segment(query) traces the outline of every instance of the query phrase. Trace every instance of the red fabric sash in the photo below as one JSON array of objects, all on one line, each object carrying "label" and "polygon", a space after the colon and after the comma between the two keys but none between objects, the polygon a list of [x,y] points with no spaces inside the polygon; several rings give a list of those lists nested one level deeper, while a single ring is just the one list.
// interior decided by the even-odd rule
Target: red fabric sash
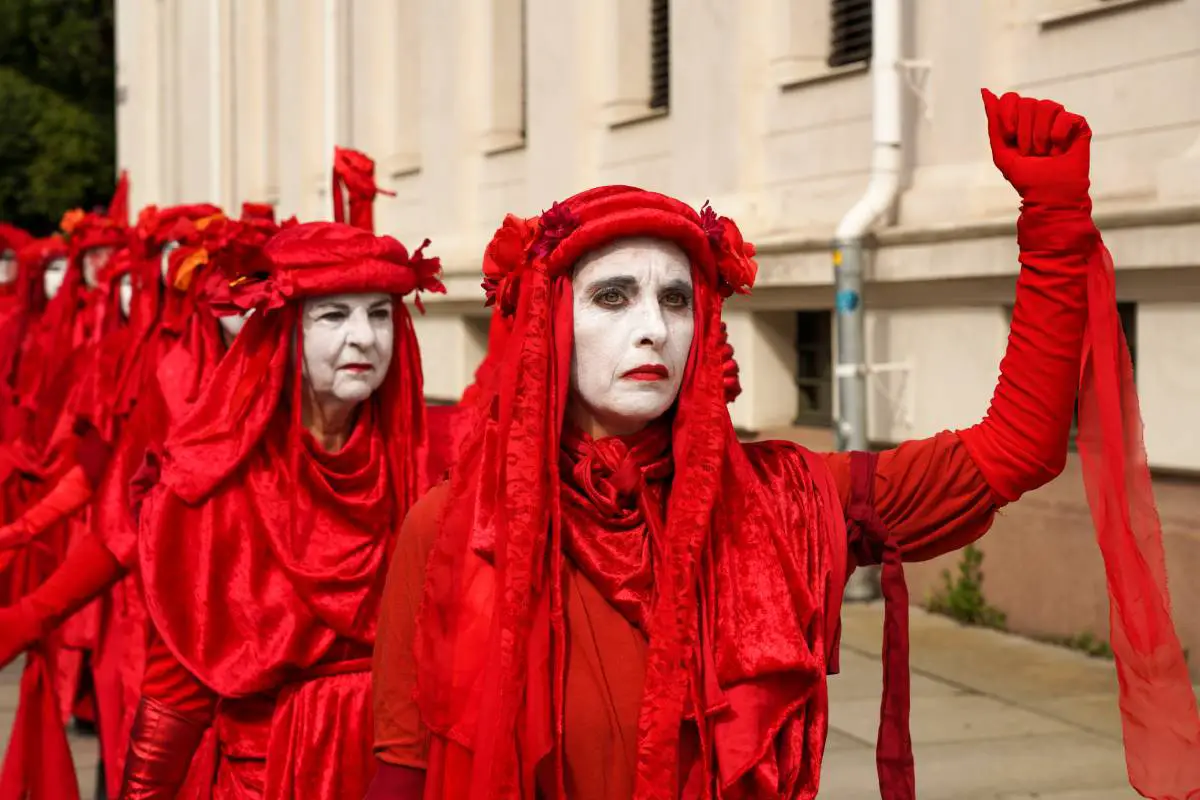
[{"label": "red fabric sash", "polygon": [[1108,251],[1099,242],[1090,259],[1088,275],[1088,317],[1080,388],[1078,444],[1087,494],[1104,563],[1110,601],[1111,644],[1116,662],[1126,758],[1131,783],[1144,797],[1177,800],[1200,798],[1200,719],[1182,649],[1172,620],[1161,528],[1154,502],[1130,355],[1117,315],[1113,265]]}]

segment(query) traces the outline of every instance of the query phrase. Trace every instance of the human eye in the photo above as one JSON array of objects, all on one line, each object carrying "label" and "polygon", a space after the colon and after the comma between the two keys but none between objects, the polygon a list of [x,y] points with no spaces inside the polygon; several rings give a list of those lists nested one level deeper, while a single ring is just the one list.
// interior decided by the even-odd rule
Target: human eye
[{"label": "human eye", "polygon": [[627,299],[624,293],[620,289],[609,287],[597,291],[593,296],[593,301],[596,305],[606,308],[614,309],[623,306]]},{"label": "human eye", "polygon": [[386,306],[372,309],[370,313],[370,319],[378,321],[386,321],[390,319],[392,315],[391,307]]},{"label": "human eye", "polygon": [[690,307],[690,296],[686,293],[680,290],[668,290],[661,295],[660,302],[666,308],[677,310],[682,310]]},{"label": "human eye", "polygon": [[321,321],[335,323],[344,321],[348,316],[346,312],[340,309],[330,309],[319,312],[317,319]]}]

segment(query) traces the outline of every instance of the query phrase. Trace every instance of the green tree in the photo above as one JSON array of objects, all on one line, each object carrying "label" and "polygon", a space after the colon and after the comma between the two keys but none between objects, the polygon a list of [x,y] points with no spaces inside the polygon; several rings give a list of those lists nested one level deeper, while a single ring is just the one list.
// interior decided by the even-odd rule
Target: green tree
[{"label": "green tree", "polygon": [[106,206],[115,182],[115,70],[112,0],[0,0],[0,218],[44,234],[55,229],[63,212],[74,207]]}]

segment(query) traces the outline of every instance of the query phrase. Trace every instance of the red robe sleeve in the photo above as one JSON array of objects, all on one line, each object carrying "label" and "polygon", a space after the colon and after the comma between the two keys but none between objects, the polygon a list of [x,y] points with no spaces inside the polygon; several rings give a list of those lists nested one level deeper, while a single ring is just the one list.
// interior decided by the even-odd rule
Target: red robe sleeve
[{"label": "red robe sleeve", "polygon": [[[910,441],[879,454],[874,477],[874,510],[905,561],[923,561],[962,548],[981,537],[990,527],[1000,503],[958,436],[952,432],[944,432],[927,439]],[[851,453],[828,453],[825,458],[834,478],[843,509],[849,506],[851,490]]]},{"label": "red robe sleeve", "polygon": [[426,765],[428,734],[421,722],[414,695],[417,683],[417,668],[414,645],[424,585],[425,566],[436,535],[438,522],[448,494],[446,483],[432,489],[411,509],[403,525],[391,559],[382,600],[373,661],[373,700],[375,716],[375,752],[378,759],[387,764],[424,769]]},{"label": "red robe sleeve", "polygon": [[206,687],[182,665],[153,629],[149,637],[142,691],[143,697],[150,698],[181,716],[203,725],[208,725],[213,719],[217,697],[215,693]]}]

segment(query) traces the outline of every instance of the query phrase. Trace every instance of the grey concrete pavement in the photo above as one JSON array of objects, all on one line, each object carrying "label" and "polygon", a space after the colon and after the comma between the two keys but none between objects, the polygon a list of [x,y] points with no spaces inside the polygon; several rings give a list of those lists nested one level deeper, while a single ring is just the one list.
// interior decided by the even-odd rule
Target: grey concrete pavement
[{"label": "grey concrete pavement", "polygon": [[[922,800],[1122,800],[1138,797],[1128,786],[1120,737],[1113,663],[997,632],[959,626],[951,621],[913,609],[911,623],[913,680],[912,729],[916,761],[918,797]],[[874,762],[874,744],[879,713],[882,628],[881,608],[876,604],[847,606],[844,616],[842,673],[831,680],[831,728],[820,795],[839,800],[875,800],[879,797]],[[19,668],[11,667],[0,673],[0,752],[6,747],[16,699]],[[94,788],[96,738],[71,735],[84,799],[90,800]]]}]

